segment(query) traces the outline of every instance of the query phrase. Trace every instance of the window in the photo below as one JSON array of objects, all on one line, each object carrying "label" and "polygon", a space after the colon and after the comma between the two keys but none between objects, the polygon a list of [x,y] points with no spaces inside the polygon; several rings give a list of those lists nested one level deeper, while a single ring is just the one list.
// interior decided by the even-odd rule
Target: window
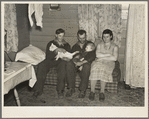
[{"label": "window", "polygon": [[127,19],[128,14],[128,10],[129,4],[122,4],[122,9],[121,18],[123,19]]}]

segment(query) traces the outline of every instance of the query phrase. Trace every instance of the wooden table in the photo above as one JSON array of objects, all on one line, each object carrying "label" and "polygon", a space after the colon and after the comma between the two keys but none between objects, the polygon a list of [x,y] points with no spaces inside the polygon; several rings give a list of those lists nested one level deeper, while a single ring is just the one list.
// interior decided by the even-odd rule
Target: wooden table
[{"label": "wooden table", "polygon": [[[11,62],[7,63],[8,68],[6,70],[8,71],[4,71],[4,81],[3,79],[4,83],[3,81],[4,87],[3,86],[4,91],[4,95],[8,93],[11,89],[14,89],[14,93],[16,100],[18,106],[22,106],[21,105],[17,91],[15,87],[19,84],[25,81],[29,80],[29,86],[32,87],[33,87],[36,81],[36,77],[34,69],[32,65],[28,63],[16,62]],[[7,72],[11,71],[13,72],[9,73]]]}]

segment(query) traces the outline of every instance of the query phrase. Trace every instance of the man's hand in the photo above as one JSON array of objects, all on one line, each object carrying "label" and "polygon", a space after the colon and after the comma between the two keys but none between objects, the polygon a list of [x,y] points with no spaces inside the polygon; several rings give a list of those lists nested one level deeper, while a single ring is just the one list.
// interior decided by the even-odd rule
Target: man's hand
[{"label": "man's hand", "polygon": [[68,57],[63,57],[62,60],[66,61],[70,61],[72,59],[66,58]]},{"label": "man's hand", "polygon": [[76,54],[80,52],[81,51],[75,51],[74,54]]},{"label": "man's hand", "polygon": [[74,62],[76,66],[80,66],[83,65],[83,61],[81,62]]},{"label": "man's hand", "polygon": [[85,61],[74,62],[76,66],[80,66],[88,62],[87,60],[83,60]]},{"label": "man's hand", "polygon": [[66,50],[62,48],[58,48],[54,51],[58,52],[62,52],[65,53],[66,51]]}]

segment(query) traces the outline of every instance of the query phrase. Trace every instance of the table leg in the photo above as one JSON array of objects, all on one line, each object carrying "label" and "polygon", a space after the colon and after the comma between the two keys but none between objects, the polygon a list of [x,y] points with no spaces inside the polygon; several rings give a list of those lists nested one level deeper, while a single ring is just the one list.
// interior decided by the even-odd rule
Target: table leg
[{"label": "table leg", "polygon": [[18,93],[15,87],[14,89],[14,93],[16,100],[18,106],[22,106],[21,105],[19,98]]}]

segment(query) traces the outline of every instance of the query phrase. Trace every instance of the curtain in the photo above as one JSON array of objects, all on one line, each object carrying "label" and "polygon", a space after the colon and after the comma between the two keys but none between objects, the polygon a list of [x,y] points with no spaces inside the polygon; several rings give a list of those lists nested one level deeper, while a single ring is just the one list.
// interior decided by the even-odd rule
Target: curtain
[{"label": "curtain", "polygon": [[138,87],[144,87],[145,75],[145,5],[137,4],[135,5],[131,4],[129,8],[128,21],[127,34],[126,51],[125,71],[125,75],[124,77],[125,83],[129,85],[133,88]]},{"label": "curtain", "polygon": [[103,30],[108,29],[112,30],[113,32],[114,37],[114,41],[120,48],[121,42],[121,8],[122,6],[118,4],[78,4],[78,13],[79,25],[79,29],[83,29],[87,31],[87,40],[89,40],[93,42],[97,39],[101,38]]},{"label": "curtain", "polygon": [[97,5],[83,4],[79,4],[78,7],[78,11],[79,25],[79,29],[83,29],[86,30],[87,34],[87,40],[94,41],[95,41],[96,38],[97,40],[98,34],[97,35],[98,30],[97,32],[98,18],[98,12],[95,12],[96,6]]},{"label": "curtain", "polygon": [[18,33],[17,28],[16,13],[16,9],[15,4],[5,4],[4,7],[4,28],[6,32],[6,50],[7,52],[11,52],[12,51],[17,52],[18,48]]}]

